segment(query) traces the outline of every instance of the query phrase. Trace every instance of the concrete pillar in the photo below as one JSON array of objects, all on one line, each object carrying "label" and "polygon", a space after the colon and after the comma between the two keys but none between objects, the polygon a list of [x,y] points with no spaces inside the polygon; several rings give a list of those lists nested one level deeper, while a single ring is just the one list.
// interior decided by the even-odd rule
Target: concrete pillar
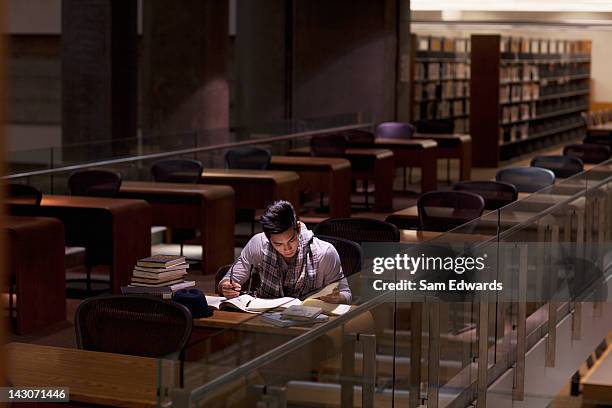
[{"label": "concrete pillar", "polygon": [[[137,126],[137,0],[62,0],[62,145],[135,137]],[[67,157],[63,159],[80,161],[108,157],[112,154],[123,154],[123,150],[106,142],[91,149],[66,150]]]},{"label": "concrete pillar", "polygon": [[178,2],[163,0],[145,0],[143,5],[143,130],[145,135],[168,135],[200,129],[227,128],[229,124],[229,96],[227,63],[228,57],[228,31],[229,9],[227,0],[185,0]]},{"label": "concrete pillar", "polygon": [[410,21],[411,23],[410,12],[410,0],[398,0],[399,5],[397,33],[398,39],[397,77],[396,98],[396,112],[395,116],[398,121],[409,122],[411,118],[410,108],[414,95],[410,80],[412,74],[414,57],[413,42],[411,34]]},{"label": "concrete pillar", "polygon": [[293,118],[317,117],[356,112],[371,113],[371,119],[376,122],[393,119],[395,115],[397,49],[396,44],[397,0],[295,0],[293,98]]},{"label": "concrete pillar", "polygon": [[236,82],[234,97],[235,102],[232,123],[237,126],[255,130],[261,124],[280,121],[291,116],[291,49],[293,0],[264,0],[250,1],[238,0],[236,14],[235,68]]}]

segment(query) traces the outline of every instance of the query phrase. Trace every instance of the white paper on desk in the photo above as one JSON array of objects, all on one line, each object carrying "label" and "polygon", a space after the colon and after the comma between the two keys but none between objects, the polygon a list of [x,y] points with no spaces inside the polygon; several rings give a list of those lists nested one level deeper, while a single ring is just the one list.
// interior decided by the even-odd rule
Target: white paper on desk
[{"label": "white paper on desk", "polygon": [[210,306],[216,309],[219,309],[221,302],[228,300],[224,297],[214,296],[205,296],[208,306]]},{"label": "white paper on desk", "polygon": [[307,297],[309,298],[306,299],[315,299],[332,294],[334,290],[338,290],[339,288],[339,282],[334,282],[324,287],[315,293]]}]

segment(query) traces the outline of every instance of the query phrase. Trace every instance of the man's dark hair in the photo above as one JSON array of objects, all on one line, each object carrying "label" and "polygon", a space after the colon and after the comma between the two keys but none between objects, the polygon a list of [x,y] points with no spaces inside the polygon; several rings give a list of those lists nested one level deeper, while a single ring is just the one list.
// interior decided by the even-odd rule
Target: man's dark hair
[{"label": "man's dark hair", "polygon": [[261,223],[262,229],[268,239],[271,234],[277,234],[282,233],[290,228],[297,229],[298,225],[296,215],[293,207],[290,202],[283,200],[279,200],[268,206],[261,218]]}]

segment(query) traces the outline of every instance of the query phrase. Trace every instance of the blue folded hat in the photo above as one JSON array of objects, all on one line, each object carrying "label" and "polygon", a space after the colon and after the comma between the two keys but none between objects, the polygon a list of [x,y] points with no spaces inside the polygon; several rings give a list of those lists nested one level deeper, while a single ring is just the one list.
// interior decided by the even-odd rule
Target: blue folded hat
[{"label": "blue folded hat", "polygon": [[193,318],[204,318],[212,316],[214,308],[208,306],[206,298],[201,290],[194,288],[182,289],[174,293],[173,300],[178,303],[183,305],[189,309]]}]

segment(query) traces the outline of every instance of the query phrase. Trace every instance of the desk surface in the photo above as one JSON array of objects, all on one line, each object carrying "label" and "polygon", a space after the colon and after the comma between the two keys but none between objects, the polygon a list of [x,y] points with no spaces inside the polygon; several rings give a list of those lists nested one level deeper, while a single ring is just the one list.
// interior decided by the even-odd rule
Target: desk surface
[{"label": "desk surface", "polygon": [[379,146],[399,148],[416,149],[431,149],[437,147],[437,142],[432,139],[401,139],[379,138],[375,138],[375,144]]},{"label": "desk surface", "polygon": [[267,170],[223,169],[216,169],[205,169],[202,173],[202,178],[207,179],[219,179],[250,180],[266,180],[273,181],[277,183],[281,182],[296,181],[300,178],[295,172],[289,171]]},{"label": "desk surface", "polygon": [[612,401],[612,347],[608,347],[606,351],[597,362],[586,376],[581,381],[583,388],[583,398],[585,403],[590,405],[601,404],[610,404]]},{"label": "desk surface", "polygon": [[492,236],[479,234],[470,234],[428,231],[414,230],[400,230],[400,243],[413,244],[421,243],[435,239],[437,239],[436,243],[461,242],[484,242],[496,237]]},{"label": "desk surface", "polygon": [[124,181],[120,188],[120,193],[142,194],[153,193],[163,195],[201,195],[211,199],[224,196],[229,194],[233,196],[233,190],[230,186],[198,184],[176,183],[167,183],[144,181]]},{"label": "desk surface", "polygon": [[69,387],[70,401],[75,402],[126,407],[156,407],[157,359],[131,356],[21,343],[11,343],[5,346],[8,356],[8,376],[15,387]]},{"label": "desk surface", "polygon": [[[284,335],[289,336],[297,336],[304,333],[323,323],[305,326],[279,327],[267,322],[262,318],[256,314],[219,310],[214,310],[213,316],[206,318],[194,319],[194,326],[198,327],[218,329],[232,329],[237,331],[241,330],[253,332]],[[334,319],[334,316],[330,316],[330,319]]]},{"label": "desk surface", "polygon": [[588,131],[612,131],[612,123],[608,122],[609,123],[606,123],[598,125],[594,125],[588,126]]},{"label": "desk surface", "polygon": [[130,206],[134,204],[145,203],[141,200],[127,199],[123,199],[103,197],[73,196],[65,195],[43,195],[43,197],[40,205],[44,207],[55,207],[78,208],[105,209],[109,210],[114,209],[118,209]]},{"label": "desk surface", "polygon": [[337,170],[346,168],[350,168],[350,162],[344,158],[324,157],[290,156],[272,156],[271,161],[272,166],[294,167],[298,168],[302,167],[327,168],[331,170]]},{"label": "desk surface", "polygon": [[[372,156],[380,159],[388,157],[393,156],[393,151],[383,148],[347,148],[343,154],[348,158],[354,158],[368,156]],[[302,147],[293,149],[288,152],[289,155],[308,156],[311,152],[311,147]]]}]

